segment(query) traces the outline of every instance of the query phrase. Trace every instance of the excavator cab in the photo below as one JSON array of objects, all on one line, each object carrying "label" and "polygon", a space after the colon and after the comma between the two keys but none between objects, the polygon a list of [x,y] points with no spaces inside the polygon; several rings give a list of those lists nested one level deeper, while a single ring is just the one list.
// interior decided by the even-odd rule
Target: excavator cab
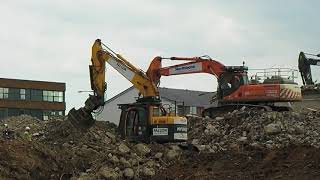
[{"label": "excavator cab", "polygon": [[226,69],[226,71],[222,73],[221,74],[218,78],[218,90],[217,95],[218,93],[218,98],[222,99],[222,98],[231,94],[235,92],[239,87],[243,85],[248,84],[247,67],[243,66],[227,66]]},{"label": "excavator cab", "polygon": [[187,119],[184,117],[172,116],[167,113],[163,108],[160,100],[156,100],[150,101],[150,99],[140,98],[135,103],[125,104],[119,104],[119,108],[121,109],[121,113],[119,125],[119,130],[122,138],[131,141],[140,142],[144,142],[148,143],[153,141],[161,143],[172,142],[183,142],[187,140]]},{"label": "excavator cab", "polygon": [[147,131],[148,129],[148,113],[146,107],[140,106],[142,107],[133,107],[125,106],[127,107],[122,106],[122,111],[120,119],[120,121],[124,121],[126,126],[122,129],[122,130],[127,138],[132,141],[148,141]]}]

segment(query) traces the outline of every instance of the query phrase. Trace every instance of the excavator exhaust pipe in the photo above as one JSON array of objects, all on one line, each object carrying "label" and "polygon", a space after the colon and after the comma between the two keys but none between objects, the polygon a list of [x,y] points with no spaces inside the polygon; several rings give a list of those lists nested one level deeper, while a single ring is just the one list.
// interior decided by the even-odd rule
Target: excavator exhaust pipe
[{"label": "excavator exhaust pipe", "polygon": [[97,96],[89,95],[89,98],[86,100],[85,105],[85,106],[80,108],[77,110],[74,108],[71,109],[68,114],[68,119],[72,124],[72,125],[76,127],[76,128],[87,129],[93,126],[95,122],[95,120],[92,115],[93,111],[97,109],[101,104],[98,97]]}]

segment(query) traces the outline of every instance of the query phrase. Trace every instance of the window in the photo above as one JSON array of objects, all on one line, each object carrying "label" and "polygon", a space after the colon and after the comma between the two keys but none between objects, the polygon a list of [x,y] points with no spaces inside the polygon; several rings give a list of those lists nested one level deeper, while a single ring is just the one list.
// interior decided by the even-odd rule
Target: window
[{"label": "window", "polygon": [[26,100],[30,100],[31,98],[31,89],[25,89],[25,98]]},{"label": "window", "polygon": [[13,116],[26,115],[30,115],[30,110],[28,109],[23,109],[13,108],[9,108],[8,111],[8,116]]},{"label": "window", "polygon": [[4,99],[17,100],[23,100],[30,99],[30,90],[26,89],[12,88],[6,88],[0,87],[0,99]]},{"label": "window", "polygon": [[63,102],[63,92],[57,91],[43,91],[43,101],[54,102]]},{"label": "window", "polygon": [[191,113],[190,112],[190,106],[184,106],[184,115]]},{"label": "window", "polygon": [[197,114],[197,107],[191,106],[190,109],[190,114]]},{"label": "window", "polygon": [[63,102],[64,100],[63,96],[64,98],[63,92],[57,92],[57,96],[54,97],[58,100],[55,102]]},{"label": "window", "polygon": [[59,92],[58,91],[54,91],[53,93],[54,97],[53,95],[53,101],[58,102],[59,98]]},{"label": "window", "polygon": [[53,91],[48,91],[48,95],[47,98],[48,96],[48,101],[51,102],[53,102]]},{"label": "window", "polygon": [[125,120],[127,120],[126,124],[127,124],[126,130],[126,134],[129,136],[135,135],[133,133],[134,122],[134,118],[136,114],[136,112],[132,110],[130,111],[129,111],[127,115],[127,119]]},{"label": "window", "polygon": [[19,109],[19,115],[24,115],[22,114],[26,115],[30,115],[30,110],[28,109]]},{"label": "window", "polygon": [[19,109],[13,108],[12,109],[8,109],[8,116],[19,116],[20,114],[19,113]]},{"label": "window", "polygon": [[43,111],[41,110],[30,110],[31,117],[32,116],[38,118],[38,119],[42,119],[43,117]]},{"label": "window", "polygon": [[43,101],[48,101],[48,91],[43,91]]},{"label": "window", "polygon": [[0,99],[8,99],[9,95],[9,89],[7,88],[0,87]]},{"label": "window", "polygon": [[158,107],[153,107],[153,117],[157,117],[160,116],[160,108]]},{"label": "window", "polygon": [[20,100],[20,89],[14,88],[9,88],[9,99],[12,100]]},{"label": "window", "polygon": [[26,98],[26,90],[24,89],[20,89],[20,98],[21,100],[25,100]]},{"label": "window", "polygon": [[185,115],[184,106],[178,105],[177,112],[178,115],[181,116]]},{"label": "window", "polygon": [[8,110],[5,108],[0,108],[0,120],[6,118],[8,115]]},{"label": "window", "polygon": [[42,101],[42,95],[43,97],[42,93],[42,90],[38,90],[32,89],[31,92],[31,100],[36,101]]},{"label": "window", "polygon": [[43,114],[43,120],[49,120],[50,112],[51,111],[44,111]]},{"label": "window", "polygon": [[131,135],[132,136],[142,136],[144,135],[146,131],[147,115],[145,110],[141,108],[137,108],[137,109],[130,109],[127,115],[127,123],[126,132],[130,138]]}]

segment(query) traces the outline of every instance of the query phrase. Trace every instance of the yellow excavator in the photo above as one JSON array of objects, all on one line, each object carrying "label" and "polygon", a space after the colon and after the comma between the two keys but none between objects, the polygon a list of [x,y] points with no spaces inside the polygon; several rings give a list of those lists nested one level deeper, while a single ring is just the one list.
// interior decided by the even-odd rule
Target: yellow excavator
[{"label": "yellow excavator", "polygon": [[104,96],[106,90],[105,75],[105,62],[109,64],[128,80],[132,83],[142,97],[137,100],[136,102],[128,104],[119,104],[119,108],[121,109],[121,114],[119,124],[119,130],[122,138],[125,138],[131,141],[153,142],[183,142],[187,140],[187,118],[172,115],[163,108],[157,87],[148,77],[145,72],[137,68],[119,54],[116,53],[109,48],[98,39],[97,38],[92,47],[92,54],[91,59],[92,65],[89,65],[91,88],[93,92],[86,101],[84,106],[77,110],[74,108],[69,111],[68,118],[75,127],[86,129],[90,127],[94,124],[95,120],[92,115],[97,110],[104,105],[105,101]]}]

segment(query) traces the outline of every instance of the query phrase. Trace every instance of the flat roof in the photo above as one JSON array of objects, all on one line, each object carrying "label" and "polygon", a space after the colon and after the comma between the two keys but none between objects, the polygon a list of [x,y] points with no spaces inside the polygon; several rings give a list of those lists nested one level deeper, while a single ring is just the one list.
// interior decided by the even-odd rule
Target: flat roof
[{"label": "flat roof", "polygon": [[42,82],[46,83],[50,83],[63,84],[67,84],[63,82],[48,81],[34,80],[20,79],[6,78],[0,78],[0,81],[3,80],[18,81],[22,81],[33,82],[37,82],[42,83]]},{"label": "flat roof", "polygon": [[43,81],[33,80],[15,79],[4,78],[0,78],[0,87],[19,88],[24,88],[37,89],[52,90],[61,91],[65,91],[66,89],[66,83],[58,82]]}]

